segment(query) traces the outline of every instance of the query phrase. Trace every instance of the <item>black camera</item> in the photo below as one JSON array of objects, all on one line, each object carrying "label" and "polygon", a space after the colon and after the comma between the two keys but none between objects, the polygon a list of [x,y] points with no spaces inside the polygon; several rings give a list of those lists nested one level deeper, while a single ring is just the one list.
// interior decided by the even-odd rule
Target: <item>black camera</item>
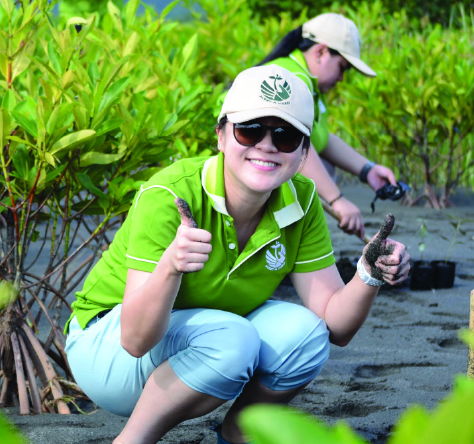
[{"label": "black camera", "polygon": [[389,199],[394,201],[398,200],[404,196],[406,192],[410,190],[410,186],[405,183],[400,181],[396,186],[389,183],[380,188],[376,190],[374,199],[371,203],[371,208],[373,213],[375,210],[375,201],[378,199],[384,200]]}]

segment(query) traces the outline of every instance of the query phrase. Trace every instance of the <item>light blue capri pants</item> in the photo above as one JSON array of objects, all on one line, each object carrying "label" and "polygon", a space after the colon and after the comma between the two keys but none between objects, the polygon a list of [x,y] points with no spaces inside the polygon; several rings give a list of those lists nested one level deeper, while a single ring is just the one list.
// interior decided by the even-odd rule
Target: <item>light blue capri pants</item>
[{"label": "light blue capri pants", "polygon": [[179,378],[193,390],[226,400],[233,399],[240,394],[245,384],[255,375],[263,385],[273,390],[287,390],[300,387],[308,383],[318,375],[329,354],[328,332],[324,321],[303,306],[283,301],[268,301],[244,317],[225,311],[203,308],[172,310],[168,331],[160,342],[143,357],[134,358],[120,346],[120,315],[122,306],[118,305],[103,317],[92,320],[85,330],[81,329],[75,318],[71,322],[66,344],[66,351],[72,372],[82,390],[100,407],[119,415],[129,416],[140,396],[146,381],[155,368],[167,359]]}]

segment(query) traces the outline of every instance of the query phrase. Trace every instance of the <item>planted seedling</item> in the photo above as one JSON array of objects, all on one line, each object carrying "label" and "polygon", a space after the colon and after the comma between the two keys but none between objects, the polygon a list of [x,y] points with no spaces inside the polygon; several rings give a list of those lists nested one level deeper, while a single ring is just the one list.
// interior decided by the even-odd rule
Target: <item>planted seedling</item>
[{"label": "planted seedling", "polygon": [[423,255],[426,248],[426,239],[428,232],[428,228],[425,219],[417,219],[420,223],[417,232],[419,239],[418,244],[419,260],[414,261],[411,272],[410,288],[414,290],[425,290],[433,288],[433,281],[434,277],[432,264],[424,259]]},{"label": "planted seedling", "polygon": [[450,235],[448,236],[441,234],[440,233],[440,237],[448,242],[448,247],[446,248],[446,252],[444,262],[450,262],[452,253],[455,246],[463,242],[459,239],[460,236],[464,236],[468,233],[462,229],[462,224],[468,220],[466,219],[462,219],[451,217],[453,219],[449,221],[449,223],[452,229]]},{"label": "planted seedling", "polygon": [[426,222],[424,219],[418,219],[419,222],[420,220],[420,224],[418,228],[417,233],[419,237],[418,246],[418,250],[420,254],[420,261],[423,261],[423,254],[426,248],[426,237],[428,233],[428,230]]}]

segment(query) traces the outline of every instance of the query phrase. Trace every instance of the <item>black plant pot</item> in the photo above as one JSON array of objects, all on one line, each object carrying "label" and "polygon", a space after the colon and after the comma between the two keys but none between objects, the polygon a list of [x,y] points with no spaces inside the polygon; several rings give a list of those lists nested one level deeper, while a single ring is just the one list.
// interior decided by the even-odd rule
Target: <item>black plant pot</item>
[{"label": "black plant pot", "polygon": [[434,282],[434,288],[450,288],[453,286],[455,277],[455,269],[456,263],[452,261],[441,261],[437,260],[431,262],[433,268]]},{"label": "black plant pot", "polygon": [[411,270],[411,274],[410,289],[415,290],[425,290],[430,289],[434,287],[434,268],[430,262],[418,260],[414,262]]},{"label": "black plant pot", "polygon": [[342,279],[345,284],[349,282],[353,278],[355,273],[357,269],[357,259],[351,260],[347,257],[341,257],[336,263],[337,268]]}]

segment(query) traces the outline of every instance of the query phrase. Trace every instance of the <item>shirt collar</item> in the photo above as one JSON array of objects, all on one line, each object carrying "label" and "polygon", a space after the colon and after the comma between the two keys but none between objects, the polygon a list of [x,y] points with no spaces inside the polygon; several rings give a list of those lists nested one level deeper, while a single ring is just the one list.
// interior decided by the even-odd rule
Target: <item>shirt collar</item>
[{"label": "shirt collar", "polygon": [[[277,224],[280,229],[290,225],[299,220],[304,216],[304,212],[298,200],[297,192],[291,179],[272,192],[268,205],[268,210],[272,213]],[[224,156],[221,152],[216,155],[206,160],[203,167],[201,179],[203,189],[211,200],[215,210],[225,215],[229,215],[225,205],[224,168]]]},{"label": "shirt collar", "polygon": [[299,65],[301,69],[303,69],[305,73],[310,79],[312,83],[314,91],[318,91],[318,81],[317,77],[311,74],[307,65],[306,60],[302,51],[298,49],[295,49],[291,54],[290,52],[289,58],[291,59]]}]

